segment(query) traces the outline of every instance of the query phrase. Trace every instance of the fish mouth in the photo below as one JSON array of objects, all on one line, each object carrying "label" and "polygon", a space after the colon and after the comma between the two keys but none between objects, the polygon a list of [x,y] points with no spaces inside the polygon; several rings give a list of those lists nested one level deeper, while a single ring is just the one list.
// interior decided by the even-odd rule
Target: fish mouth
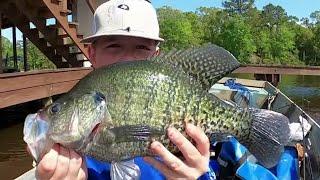
[{"label": "fish mouth", "polygon": [[48,121],[49,119],[47,115],[46,114],[44,109],[39,109],[37,113],[36,113],[39,118],[38,117],[39,120]]},{"label": "fish mouth", "polygon": [[94,137],[98,132],[100,128],[101,122],[99,122],[94,126],[93,127],[90,134],[89,133],[89,137],[93,139]]},{"label": "fish mouth", "polygon": [[[93,141],[95,137],[98,133],[100,129],[101,122],[98,122],[98,123],[94,125],[90,132],[88,136],[83,136],[79,139],[75,141],[67,141],[65,142],[61,141],[61,136],[62,135],[58,135],[57,137],[57,140],[59,140],[59,143],[66,146],[67,147],[73,148],[74,150],[79,151],[84,150],[82,149],[87,149],[88,145],[90,145],[92,141]],[[51,138],[53,139],[56,137],[53,135],[51,135]],[[66,138],[62,138],[63,139],[68,139]],[[66,136],[68,137],[68,135]]]}]

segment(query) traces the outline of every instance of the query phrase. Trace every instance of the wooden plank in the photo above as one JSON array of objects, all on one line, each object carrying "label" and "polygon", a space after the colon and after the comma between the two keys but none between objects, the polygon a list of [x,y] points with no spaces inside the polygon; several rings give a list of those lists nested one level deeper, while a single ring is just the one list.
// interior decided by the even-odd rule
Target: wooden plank
[{"label": "wooden plank", "polygon": [[82,78],[94,69],[92,68],[64,68],[66,69],[46,70],[35,71],[0,74],[0,108],[8,107],[9,106],[26,102],[47,97],[58,94],[64,93],[68,91]]},{"label": "wooden plank", "polygon": [[67,0],[62,0],[60,3],[60,5],[62,9],[63,10],[67,10],[67,3],[68,5]]},{"label": "wooden plank", "polygon": [[297,75],[320,75],[320,67],[314,66],[307,66],[303,67],[295,66],[266,66],[248,65],[244,65],[232,72],[235,73],[243,73],[256,74],[254,73],[261,74],[278,74]]},{"label": "wooden plank", "polygon": [[0,10],[0,74],[3,73],[3,64],[2,49],[2,14]]},{"label": "wooden plank", "polygon": [[28,71],[29,69],[28,65],[27,50],[27,42],[26,37],[23,33],[23,51],[24,65],[24,71]]},{"label": "wooden plank", "polygon": [[43,0],[43,2],[44,2],[55,17],[57,21],[62,26],[66,33],[68,33],[70,37],[75,43],[87,58],[89,59],[88,49],[81,43],[80,44],[80,40],[77,36],[77,30],[74,28],[70,28],[69,25],[67,18],[64,17],[60,15],[60,10],[59,5],[52,3],[51,4],[51,0]]},{"label": "wooden plank", "polygon": [[[11,17],[11,21],[19,28],[22,33],[26,35],[31,42],[38,47],[38,49],[42,52],[58,67],[66,67],[64,62],[58,62],[51,58],[56,54],[54,54],[54,50],[51,47],[47,47],[46,43],[47,42],[42,39],[39,39],[39,34],[37,30],[35,29],[36,30],[29,29],[29,22],[28,18],[23,15],[13,4],[10,4],[8,8],[6,9],[4,9],[4,14],[5,13]],[[48,51],[48,49],[52,49],[51,51]],[[25,1],[21,1],[21,3],[23,2]],[[0,9],[2,8],[1,6]]]},{"label": "wooden plank", "polygon": [[14,26],[4,14],[2,14],[2,20],[1,18],[2,24],[1,25],[2,29],[5,29],[10,28]]},{"label": "wooden plank", "polygon": [[35,70],[27,72],[18,72],[12,73],[0,74],[0,79],[2,79],[17,76],[30,75],[34,74],[38,74],[55,73],[60,72],[73,71],[77,71],[88,70],[92,71],[94,69],[90,67],[76,67],[74,68],[67,68],[51,69],[39,70]]},{"label": "wooden plank", "polygon": [[[45,40],[49,42],[53,47],[49,47],[51,48],[55,47],[64,42],[63,41],[63,40],[59,38],[58,37],[56,33],[55,29],[51,29],[46,26],[46,20],[38,17],[37,8],[39,7],[33,7],[34,2],[26,1],[15,0],[15,6],[13,10],[9,10],[11,11],[6,14],[12,14],[11,17],[16,16],[23,20],[23,19],[27,19],[31,21],[43,35],[45,39],[39,39],[41,40]],[[60,62],[55,60],[54,56],[48,54],[48,53],[52,54],[53,50],[49,51],[44,50],[48,49],[47,45],[43,46],[40,44],[35,46],[37,46],[57,67],[66,67],[66,63],[60,61]],[[62,55],[68,62],[70,64],[74,66],[78,66],[79,64],[76,60],[75,58],[70,59],[69,53],[56,48],[58,54]],[[25,29],[24,35],[25,33],[29,39],[33,42],[33,40],[31,40],[30,36],[35,35],[33,34],[27,33],[31,31],[29,29]],[[19,24],[21,27],[20,23],[14,23],[18,26]],[[40,38],[38,37],[34,37],[33,39],[38,39]],[[10,12],[12,11],[16,10],[15,11],[17,12]],[[20,27],[18,28],[22,31]],[[67,20],[66,16],[65,19]],[[17,18],[12,18],[15,19]]]},{"label": "wooden plank", "polygon": [[94,15],[95,9],[96,11],[97,5],[96,0],[86,0],[87,4],[89,7],[89,8]]},{"label": "wooden plank", "polygon": [[18,69],[17,54],[17,48],[16,33],[16,28],[14,25],[12,28],[12,33],[13,49],[13,53],[14,69],[16,70]]},{"label": "wooden plank", "polygon": [[[77,0],[72,0],[72,4],[71,9],[72,7],[71,11],[72,9],[72,21],[74,22],[78,22],[78,13],[77,15],[78,11],[77,8],[78,10],[77,3],[78,5]],[[80,39],[84,39],[82,38],[84,37],[80,38]]]},{"label": "wooden plank", "polygon": [[78,80],[82,78],[90,72],[93,70],[90,68],[79,68],[73,70],[67,69],[55,71],[53,70],[49,71],[49,70],[43,72],[39,71],[35,72],[18,73],[6,74],[8,75],[2,74],[0,77],[0,92],[15,91],[13,90],[24,89],[29,88],[37,86],[41,86],[70,81]]},{"label": "wooden plank", "polygon": [[54,95],[61,94],[69,91],[79,80],[72,80],[74,81],[63,82],[38,86],[22,89],[15,90],[11,91],[3,92],[0,93],[0,108],[2,108],[30,101],[47,97]]}]

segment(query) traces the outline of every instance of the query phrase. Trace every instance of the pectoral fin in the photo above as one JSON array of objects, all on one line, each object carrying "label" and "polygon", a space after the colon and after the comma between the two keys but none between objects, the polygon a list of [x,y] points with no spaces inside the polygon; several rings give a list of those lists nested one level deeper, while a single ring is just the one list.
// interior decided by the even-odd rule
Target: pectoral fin
[{"label": "pectoral fin", "polygon": [[117,142],[121,142],[138,141],[146,141],[150,140],[154,137],[158,137],[165,134],[164,133],[165,131],[151,126],[145,125],[125,125],[127,126],[123,126],[115,127],[108,130],[114,135],[116,143]]}]

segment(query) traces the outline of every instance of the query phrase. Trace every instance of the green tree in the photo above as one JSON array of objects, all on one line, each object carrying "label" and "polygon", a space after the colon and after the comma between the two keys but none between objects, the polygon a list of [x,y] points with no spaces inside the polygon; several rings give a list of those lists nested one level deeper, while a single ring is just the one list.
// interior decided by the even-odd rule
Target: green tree
[{"label": "green tree", "polygon": [[248,10],[252,8],[254,4],[254,0],[227,0],[222,3],[222,4],[225,9],[230,13],[243,14],[247,12]]},{"label": "green tree", "polygon": [[315,65],[320,65],[320,25],[318,24],[313,30],[314,36],[312,40],[313,44],[314,53],[313,55],[313,59],[312,59],[310,64]]},{"label": "green tree", "polygon": [[[31,70],[46,69],[52,69],[56,68],[54,64],[34,45],[28,40],[27,41],[27,51],[28,63]],[[13,45],[8,38],[2,37],[2,58],[4,59],[8,58],[7,60],[6,67],[9,68],[13,68],[13,63],[14,65],[13,58]],[[22,58],[23,58],[23,41],[19,40],[21,41],[17,41],[17,55],[19,59],[18,60],[18,69],[23,70],[24,66]]]},{"label": "green tree", "polygon": [[265,6],[264,5],[262,12],[263,24],[270,29],[270,32],[272,29],[276,29],[282,24],[288,20],[287,14],[284,9],[280,6],[274,6],[273,4],[269,4]]},{"label": "green tree", "polygon": [[[4,61],[4,66],[7,68],[12,68],[14,67],[13,52],[13,44],[10,40],[5,37],[2,37],[2,58],[3,58],[5,62]],[[22,56],[22,49],[19,45],[19,40],[17,43],[17,56],[20,57]],[[18,61],[18,67],[21,66],[21,62]]]},{"label": "green tree", "polygon": [[202,23],[203,29],[203,42],[209,42],[214,43],[216,44],[220,42],[220,36],[222,32],[222,29],[224,25],[228,20],[230,17],[227,12],[220,9],[214,8],[200,7],[197,11],[199,18]]},{"label": "green tree", "polygon": [[274,59],[276,63],[287,64],[299,64],[297,56],[297,52],[295,47],[295,43],[294,39],[296,33],[284,26],[283,26],[279,28],[278,29],[277,33],[273,34],[271,40],[271,45],[272,43],[271,50],[271,54]]},{"label": "green tree", "polygon": [[13,53],[12,44],[9,39],[6,39],[8,38],[2,36],[2,58],[6,58],[7,54],[9,55],[7,56],[12,56]]},{"label": "green tree", "polygon": [[313,12],[310,16],[314,23],[310,22],[309,18],[304,18],[300,20],[294,16],[288,16],[285,10],[280,6],[269,4],[265,6],[260,10],[254,7],[254,0],[225,0],[223,3],[225,9],[202,7],[198,8],[196,12],[184,12],[168,7],[163,7],[158,10],[161,30],[161,34],[166,40],[161,49],[168,50],[174,48],[183,48],[210,42],[224,47],[237,57],[243,63],[257,63],[280,64],[302,64],[304,63],[313,65],[319,64],[320,54],[320,30],[318,20],[320,16],[320,11]]},{"label": "green tree", "polygon": [[310,18],[304,17],[300,19],[301,24],[305,26],[306,27],[310,27],[311,24],[309,19]]},{"label": "green tree", "polygon": [[249,60],[252,54],[256,51],[256,47],[254,43],[252,35],[250,31],[250,27],[244,22],[243,18],[239,17],[234,17],[227,21],[222,28],[220,38],[219,45],[220,45],[230,51],[234,56],[238,58],[240,62],[245,63],[249,63]]},{"label": "green tree", "polygon": [[259,30],[261,31],[256,32],[254,38],[255,44],[257,49],[256,50],[256,54],[259,58],[258,64],[259,62],[259,64],[263,63],[263,59],[267,59],[271,58],[271,51],[272,45],[270,39],[271,39],[270,34],[267,30],[263,29]]},{"label": "green tree", "polygon": [[245,23],[249,26],[252,36],[256,48],[256,52],[251,56],[250,63],[259,63],[259,64],[263,63],[263,59],[268,58],[270,58],[270,52],[271,46],[270,37],[270,33],[268,29],[264,24],[261,11],[256,8],[251,8],[247,13],[243,15]]},{"label": "green tree", "polygon": [[192,42],[195,44],[202,44],[203,40],[204,32],[204,27],[202,21],[201,21],[199,16],[195,13],[191,12],[186,12],[185,15],[192,27],[193,37]]},{"label": "green tree", "polygon": [[320,24],[320,10],[313,12],[310,14],[310,18],[316,23],[314,24]]},{"label": "green tree", "polygon": [[300,26],[296,29],[295,47],[299,50],[299,59],[306,63],[307,64],[311,64],[314,57],[314,47],[313,43],[314,35],[312,30],[308,28]]},{"label": "green tree", "polygon": [[162,7],[157,10],[158,15],[159,19],[159,24],[161,31],[160,33],[162,37],[166,40],[162,45],[162,49],[165,51],[174,48],[178,49],[183,48],[189,47],[193,45],[197,45],[199,42],[196,38],[192,30],[193,28],[192,24],[190,23],[188,18],[186,14],[185,15],[182,11],[169,7]]},{"label": "green tree", "polygon": [[30,69],[36,70],[37,69],[55,69],[56,67],[39,49],[32,43],[28,40],[27,43],[27,50],[28,62]]}]

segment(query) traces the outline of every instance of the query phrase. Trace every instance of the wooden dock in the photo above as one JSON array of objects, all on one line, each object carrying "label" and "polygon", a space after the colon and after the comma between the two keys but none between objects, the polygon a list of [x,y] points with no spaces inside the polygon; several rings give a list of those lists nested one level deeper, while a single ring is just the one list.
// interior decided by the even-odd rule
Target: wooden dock
[{"label": "wooden dock", "polygon": [[[38,99],[40,99],[67,92],[82,78],[94,69],[90,68],[81,68],[70,68],[51,70],[32,71],[26,72],[12,73],[0,74],[0,108],[2,108]],[[265,74],[276,74],[299,75],[320,75],[320,67],[309,67],[275,66],[266,66],[246,65],[238,68],[232,73],[249,73],[256,74],[254,73]]]},{"label": "wooden dock", "polygon": [[46,70],[25,72],[13,73],[0,74],[0,108],[8,107],[9,106],[22,103],[55,95],[64,93],[70,90],[79,80],[92,71],[92,68],[64,68],[66,69]]},{"label": "wooden dock", "polygon": [[235,73],[239,73],[262,74],[270,74],[289,75],[315,75],[319,76],[320,74],[320,66],[290,66],[272,65],[242,65],[242,66],[234,71],[232,72]]}]

